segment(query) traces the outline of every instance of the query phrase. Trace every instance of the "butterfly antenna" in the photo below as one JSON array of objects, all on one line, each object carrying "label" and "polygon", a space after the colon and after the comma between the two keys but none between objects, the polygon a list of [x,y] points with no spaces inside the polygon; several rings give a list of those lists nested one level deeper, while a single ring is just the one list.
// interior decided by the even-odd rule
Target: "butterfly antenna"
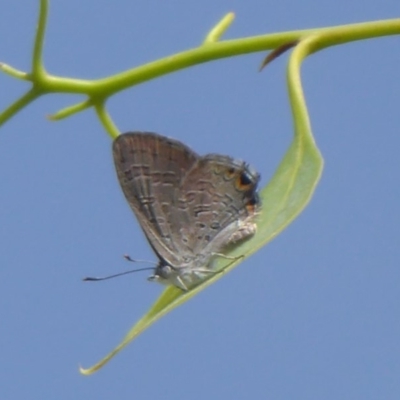
[{"label": "butterfly antenna", "polygon": [[124,254],[123,256],[127,261],[131,262],[142,263],[146,263],[150,264],[157,265],[157,263],[153,261],[146,260],[132,259],[128,254]]},{"label": "butterfly antenna", "polygon": [[[106,280],[125,275],[138,272],[149,270],[154,270],[154,268],[152,267],[148,267],[144,268],[134,269],[115,274],[102,277],[85,277],[81,280],[86,281],[101,281]],[[141,262],[154,264],[156,265],[157,263],[151,261],[143,260],[137,260],[133,259],[128,255],[124,255],[124,257],[127,261],[134,262]]]}]

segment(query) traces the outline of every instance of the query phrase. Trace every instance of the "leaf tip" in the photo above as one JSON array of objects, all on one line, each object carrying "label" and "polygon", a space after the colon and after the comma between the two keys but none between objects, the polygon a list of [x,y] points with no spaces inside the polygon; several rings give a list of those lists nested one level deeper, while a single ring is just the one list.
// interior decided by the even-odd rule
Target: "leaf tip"
[{"label": "leaf tip", "polygon": [[92,374],[95,371],[91,368],[86,369],[79,365],[79,372],[83,375],[87,376]]}]

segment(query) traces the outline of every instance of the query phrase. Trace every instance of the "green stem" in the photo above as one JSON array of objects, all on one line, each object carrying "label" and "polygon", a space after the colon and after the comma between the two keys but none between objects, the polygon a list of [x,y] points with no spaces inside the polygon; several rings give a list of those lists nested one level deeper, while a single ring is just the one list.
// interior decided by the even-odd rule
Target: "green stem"
[{"label": "green stem", "polygon": [[39,16],[32,57],[32,75],[34,82],[37,81],[39,82],[46,79],[46,72],[42,62],[43,46],[46,27],[48,12],[48,0],[40,0],[40,5]]},{"label": "green stem", "polygon": [[11,118],[19,111],[25,107],[30,103],[40,96],[40,93],[33,89],[31,89],[24,95],[17,100],[4,110],[0,115],[0,126],[1,126]]},{"label": "green stem", "polygon": [[0,70],[9,75],[17,79],[30,81],[30,75],[25,72],[19,70],[8,65],[4,63],[0,63]]},{"label": "green stem", "polygon": [[[314,38],[312,52],[331,46],[364,39],[400,33],[400,19],[364,23],[317,29],[292,31],[225,41],[217,41],[230,25],[234,17],[232,13],[226,15],[208,34],[204,45],[140,66],[106,78],[91,81],[86,80],[66,78],[48,74],[42,62],[43,45],[48,11],[48,0],[40,0],[40,11],[32,58],[32,72],[28,74],[8,66],[3,65],[4,72],[19,79],[30,80],[33,84],[35,96],[24,96],[9,107],[0,115],[0,124],[3,123],[18,111],[41,94],[50,93],[75,93],[89,96],[89,100],[66,108],[52,115],[52,119],[61,119],[83,110],[94,104],[101,104],[104,100],[120,91],[155,78],[196,65],[218,59],[273,49],[292,42],[305,40],[311,34]],[[114,124],[110,124],[108,129],[112,136],[116,133]]]},{"label": "green stem", "polygon": [[89,108],[93,105],[91,101],[90,100],[86,100],[84,101],[65,108],[53,114],[48,117],[49,119],[54,121],[63,119]]},{"label": "green stem", "polygon": [[210,31],[206,37],[206,38],[203,43],[203,44],[207,44],[217,42],[226,31],[232,23],[235,17],[235,15],[232,11],[223,17]]},{"label": "green stem", "polygon": [[131,86],[185,68],[213,60],[272,49],[287,43],[302,39],[310,35],[326,34],[329,38],[329,46],[340,44],[372,37],[400,34],[400,19],[365,23],[318,29],[287,32],[219,42],[215,43],[211,46],[203,46],[167,57],[122,73],[106,78],[95,81],[93,91],[103,93],[112,94]]},{"label": "green stem", "polygon": [[117,127],[112,120],[110,116],[106,110],[104,102],[99,102],[101,103],[95,104],[95,108],[97,115],[106,131],[107,131],[113,140],[117,137],[118,137],[120,133]]}]

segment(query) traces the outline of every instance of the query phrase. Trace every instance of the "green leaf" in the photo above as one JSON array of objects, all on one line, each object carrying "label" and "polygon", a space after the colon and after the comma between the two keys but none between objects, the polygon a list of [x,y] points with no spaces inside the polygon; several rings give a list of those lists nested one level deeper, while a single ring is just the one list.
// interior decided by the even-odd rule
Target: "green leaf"
[{"label": "green leaf", "polygon": [[88,369],[80,368],[81,373],[88,375],[98,370],[136,337],[156,321],[176,307],[182,304],[222,277],[244,259],[266,244],[285,228],[304,208],[310,199],[321,174],[323,161],[315,144],[309,124],[307,112],[302,94],[297,67],[289,77],[289,92],[291,96],[291,103],[295,120],[295,136],[289,148],[272,179],[261,192],[262,208],[261,212],[257,219],[257,233],[250,239],[225,254],[229,256],[239,257],[238,259],[226,267],[226,259],[221,257],[216,260],[215,266],[222,271],[188,292],[184,292],[174,287],[168,287],[150,309],[133,327],[118,346],[97,364]]}]

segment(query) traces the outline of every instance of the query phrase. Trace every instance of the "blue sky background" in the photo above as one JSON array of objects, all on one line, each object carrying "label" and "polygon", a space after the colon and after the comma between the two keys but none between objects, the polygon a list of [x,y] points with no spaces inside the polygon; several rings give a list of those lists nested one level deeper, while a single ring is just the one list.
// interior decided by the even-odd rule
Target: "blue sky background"
[{"label": "blue sky background", "polygon": [[[146,282],[146,273],[97,284],[82,283],[82,276],[116,273],[130,267],[121,257],[125,252],[136,258],[155,259],[120,191],[111,157],[111,143],[91,110],[57,123],[47,121],[45,116],[77,101],[78,96],[52,95],[35,102],[1,128],[0,143],[0,354],[0,399],[275,399],[400,399],[400,257],[399,234],[400,62],[399,37],[387,37],[330,48],[308,59],[303,68],[303,81],[314,133],[326,161],[323,177],[309,206],[287,230],[231,273],[153,326],[97,374],[87,378],[78,373],[78,364],[90,366],[113,348],[162,291],[162,287]],[[226,12],[234,11],[237,17],[226,38],[400,17],[400,2],[363,0],[249,1],[206,0],[200,2],[178,1],[51,1],[44,62],[51,73],[93,80],[199,45],[206,33]],[[261,172],[265,186],[291,140],[292,124],[285,83],[286,55],[273,62],[262,74],[256,73],[264,52],[205,64],[164,77],[118,94],[110,102],[110,112],[121,130],[149,130],[180,139],[201,154],[216,152],[244,159]],[[0,16],[0,60],[24,70],[28,70],[38,2],[2,1]],[[0,107],[4,107],[24,91],[27,85],[0,74]]]}]

